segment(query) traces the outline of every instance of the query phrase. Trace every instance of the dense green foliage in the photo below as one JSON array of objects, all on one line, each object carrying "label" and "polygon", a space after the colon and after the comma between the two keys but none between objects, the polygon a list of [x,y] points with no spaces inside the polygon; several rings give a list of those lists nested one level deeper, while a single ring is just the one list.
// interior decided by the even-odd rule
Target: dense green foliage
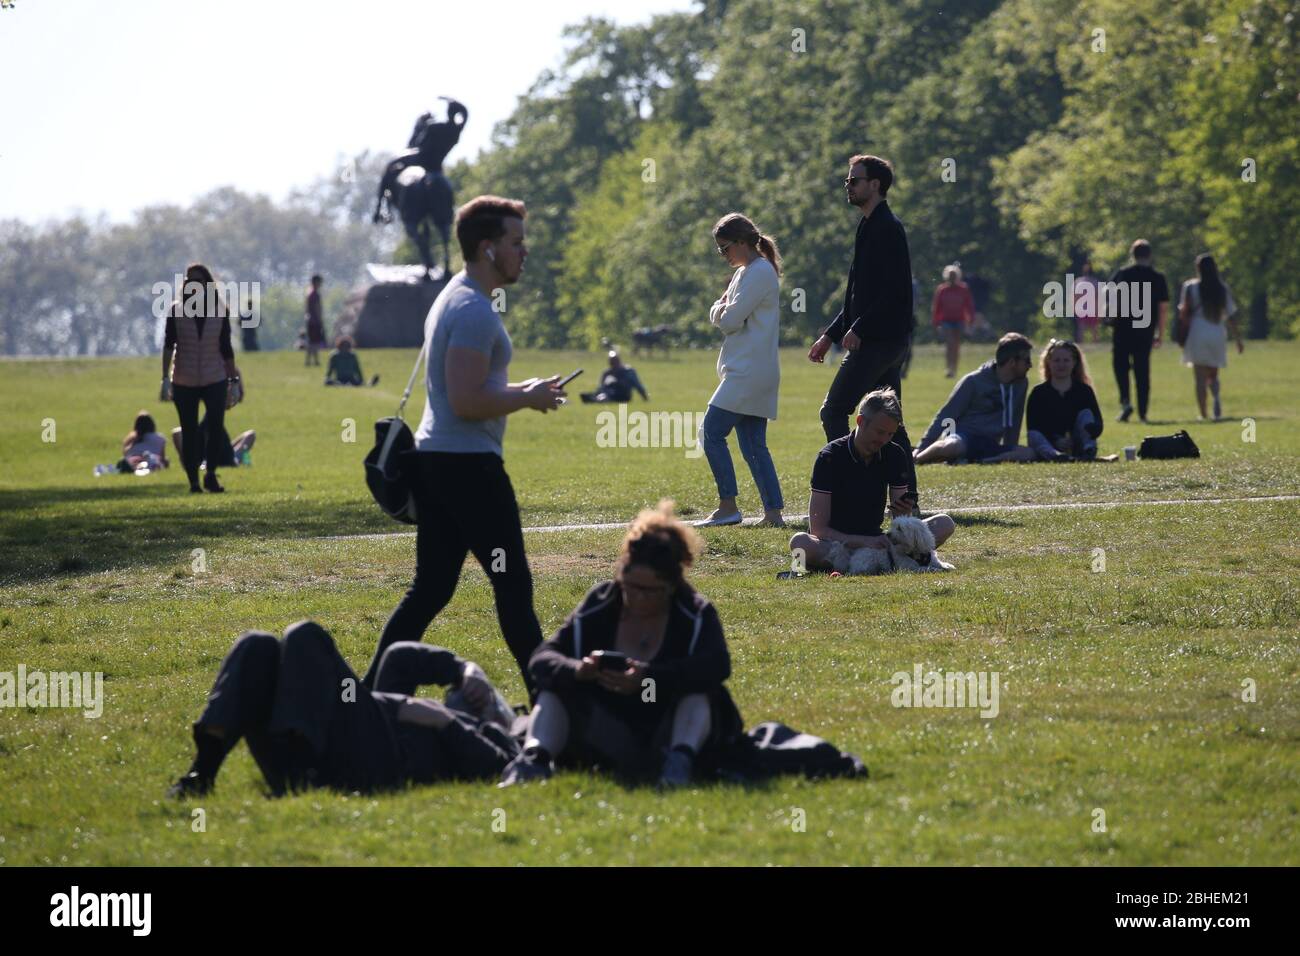
[{"label": "dense green foliage", "polygon": [[[776,237],[786,257],[783,333],[787,343],[804,342],[834,314],[841,294],[856,212],[844,205],[840,185],[849,155],[864,150],[891,158],[898,172],[890,203],[908,228],[922,316],[944,265],[955,260],[993,283],[988,317],[995,327],[1054,332],[1065,322],[1042,318],[1043,286],[1090,260],[1105,274],[1122,264],[1133,238],[1148,237],[1175,291],[1200,251],[1212,250],[1258,336],[1300,332],[1300,92],[1298,0],[1191,0],[1162,6],[1114,0],[701,0],[696,10],[623,27],[595,18],[569,28],[562,61],[538,78],[481,154],[448,166],[460,201],[484,192],[520,197],[528,203],[531,255],[524,280],[510,300],[518,343],[540,347],[587,346],[642,326],[669,323],[684,341],[711,343],[706,310],[728,278],[710,243],[710,226],[725,213],[739,209]],[[357,174],[316,184],[278,210],[265,199],[220,190],[188,209],[147,209],[130,225],[111,228],[77,220],[38,227],[0,221],[0,352],[9,354],[130,352],[149,348],[148,285],[193,258],[208,259],[223,273],[289,289],[267,316],[270,345],[286,344],[300,319],[297,291],[314,268],[341,289],[356,280],[361,262],[391,250],[401,227],[379,231],[366,218],[383,157],[366,155],[350,167]],[[396,258],[416,261],[405,241]]]},{"label": "dense green foliage", "polygon": [[[855,213],[843,206],[839,183],[851,153],[870,150],[892,159],[899,175],[890,203],[906,223],[925,308],[943,265],[956,259],[994,283],[990,318],[996,327],[1056,331],[1056,323],[1041,317],[1042,284],[1091,260],[1105,273],[1122,264],[1134,237],[1151,238],[1172,285],[1191,274],[1194,254],[1210,248],[1240,300],[1256,308],[1255,333],[1293,334],[1300,307],[1300,265],[1291,237],[1300,232],[1300,179],[1296,166],[1297,95],[1296,4],[1281,0],[1200,2],[1145,8],[1113,0],[861,3],[857,1],[702,4],[702,12],[657,18],[648,25],[620,28],[592,19],[573,31],[575,43],[559,74],[545,76],[500,129],[494,150],[457,170],[462,194],[491,191],[520,197],[530,204],[533,253],[515,324],[523,341],[537,345],[596,344],[603,335],[624,340],[631,328],[668,322],[690,341],[710,341],[705,314],[727,278],[710,245],[710,226],[727,211],[742,210],[780,241],[788,264],[784,284],[786,340],[803,341],[834,314],[841,293]],[[1242,179],[1246,158],[1255,160],[1255,182]]]}]

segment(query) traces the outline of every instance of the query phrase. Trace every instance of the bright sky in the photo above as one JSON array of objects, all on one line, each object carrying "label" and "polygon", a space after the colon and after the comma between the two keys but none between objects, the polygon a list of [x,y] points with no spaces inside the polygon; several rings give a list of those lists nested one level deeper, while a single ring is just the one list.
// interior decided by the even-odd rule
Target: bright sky
[{"label": "bright sky", "polygon": [[360,152],[403,149],[416,116],[427,109],[446,115],[437,95],[454,96],[470,108],[469,122],[450,160],[472,156],[487,145],[493,124],[506,117],[543,68],[557,66],[563,50],[561,28],[589,16],[606,16],[620,23],[644,22],[656,13],[695,9],[688,0],[369,0],[363,3],[304,0],[17,0],[0,15],[0,217],[37,222],[81,211],[122,220],[140,206],[162,202],[184,204],[215,187],[227,184],[280,199],[292,187],[333,172],[337,160]]}]

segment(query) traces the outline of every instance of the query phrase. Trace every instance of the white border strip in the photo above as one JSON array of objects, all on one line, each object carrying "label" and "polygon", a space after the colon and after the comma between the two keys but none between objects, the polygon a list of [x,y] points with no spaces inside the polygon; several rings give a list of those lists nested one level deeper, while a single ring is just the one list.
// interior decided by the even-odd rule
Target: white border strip
[{"label": "white border strip", "polygon": [[[1271,496],[1224,498],[1139,500],[1096,502],[1067,502],[1047,504],[1038,503],[977,506],[939,510],[948,514],[973,514],[997,512],[1037,511],[1138,506],[1164,506],[1294,501],[1300,500],[1300,494]],[[609,530],[626,528],[630,522],[630,521],[584,524],[524,527],[523,532],[560,532],[586,530]],[[416,532],[391,532],[317,537],[312,540],[359,540],[413,537]],[[807,522],[808,515],[794,515],[787,519],[793,522]],[[746,524],[751,524],[761,519],[747,519]]]}]

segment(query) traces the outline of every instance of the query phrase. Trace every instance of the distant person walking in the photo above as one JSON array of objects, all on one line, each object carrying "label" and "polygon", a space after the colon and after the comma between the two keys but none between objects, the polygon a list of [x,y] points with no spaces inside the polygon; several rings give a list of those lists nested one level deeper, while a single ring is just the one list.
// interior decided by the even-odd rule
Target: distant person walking
[{"label": "distant person walking", "polygon": [[1222,418],[1219,370],[1227,366],[1227,335],[1230,330],[1239,354],[1244,351],[1244,342],[1234,317],[1237,307],[1229,288],[1221,279],[1214,258],[1205,252],[1194,260],[1198,276],[1183,283],[1179,299],[1179,321],[1186,332],[1182,355],[1184,364],[1194,369],[1196,397],[1200,418],[1207,418],[1207,389],[1213,396],[1213,416],[1216,421]]},{"label": "distant person walking", "polygon": [[1135,410],[1130,400],[1129,373],[1131,367],[1137,395],[1137,410],[1141,421],[1147,422],[1150,390],[1150,357],[1152,349],[1161,346],[1170,296],[1166,277],[1152,267],[1153,254],[1150,242],[1138,238],[1131,246],[1132,264],[1116,271],[1109,281],[1126,285],[1128,308],[1120,315],[1107,317],[1112,324],[1113,344],[1112,360],[1121,406],[1119,421],[1127,421]]},{"label": "distant person walking", "polygon": [[1080,343],[1087,341],[1096,342],[1098,338],[1100,285],[1090,260],[1084,260],[1079,273],[1074,279],[1074,288],[1075,292],[1073,309],[1075,320],[1075,338]]},{"label": "distant person walking", "polygon": [[[229,312],[210,270],[196,262],[186,269],[183,293],[174,301],[166,321],[162,359],[163,378],[160,399],[173,401],[176,406],[183,436],[182,462],[193,493],[225,491],[217,479],[216,464],[221,460],[223,428],[229,388],[242,389],[239,372],[234,360]],[[206,448],[200,440],[198,411],[200,402],[205,406]],[[208,466],[201,488],[199,481],[199,463],[206,458]]]},{"label": "distant person walking", "polygon": [[946,343],[946,377],[954,378],[957,372],[962,334],[973,325],[975,312],[973,296],[969,288],[963,281],[960,267],[953,263],[943,269],[943,281],[935,290],[932,305],[932,322]]},{"label": "distant person walking", "polygon": [[767,422],[777,418],[779,379],[779,304],[781,257],[773,237],[760,233],[751,220],[739,213],[730,213],[714,224],[713,238],[719,253],[735,271],[724,294],[710,308],[709,319],[725,336],[716,362],[720,382],[710,400],[699,435],[718,490],[719,507],[697,527],[741,524],[742,516],[736,503],[737,489],[736,476],[726,438],[733,429],[760,496],[765,515],[760,526],[783,527],[783,499],[776,470],[766,443]]},{"label": "distant person walking", "polygon": [[435,300],[425,324],[426,402],[413,449],[403,455],[402,468],[410,480],[417,507],[416,567],[413,582],[390,617],[363,682],[371,687],[385,650],[396,641],[420,641],[428,625],[453,597],[467,552],[472,552],[493,587],[498,623],[532,697],[534,691],[527,661],[543,638],[533,604],[533,583],[525,551],[519,509],[512,484],[504,467],[502,443],[508,414],[529,408],[544,412],[558,408],[565,397],[556,377],[508,383],[508,368],[512,353],[511,340],[491,298],[495,291],[518,282],[526,259],[524,203],[494,196],[479,196],[460,208],[456,217],[456,234],[465,262],[464,270],[452,277]]},{"label": "distant person walking", "polygon": [[306,350],[305,365],[319,365],[319,350],[326,346],[326,340],[320,292],[323,279],[319,274],[311,276],[310,289],[306,297],[305,308],[305,342]]},{"label": "distant person walking", "polygon": [[[848,177],[844,181],[847,202],[861,211],[842,309],[809,350],[808,359],[820,364],[833,344],[840,343],[847,352],[826,395],[820,412],[823,429],[828,442],[850,433],[848,419],[868,391],[889,387],[901,398],[901,370],[914,328],[910,256],[905,230],[885,199],[894,178],[892,164],[876,156],[860,154],[851,157]],[[911,462],[912,445],[901,423],[892,440],[908,451],[909,499],[915,509],[917,502],[915,470]]]}]

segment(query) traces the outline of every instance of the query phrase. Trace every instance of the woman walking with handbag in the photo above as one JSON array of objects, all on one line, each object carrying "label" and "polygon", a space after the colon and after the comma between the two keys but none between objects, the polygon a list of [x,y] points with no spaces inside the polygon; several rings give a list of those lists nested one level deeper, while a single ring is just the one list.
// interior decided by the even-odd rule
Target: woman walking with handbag
[{"label": "woman walking with handbag", "polygon": [[725,438],[733,429],[761,498],[765,516],[759,526],[784,527],[781,487],[766,442],[767,421],[776,419],[779,387],[779,297],[781,257],[772,237],[761,234],[746,216],[731,212],[714,226],[713,237],[719,252],[735,271],[724,295],[710,309],[710,322],[725,335],[716,368],[721,381],[710,400],[699,436],[718,489],[719,507],[697,526],[739,525],[743,517],[736,504],[736,476]]},{"label": "woman walking with handbag", "polygon": [[1227,335],[1230,330],[1240,353],[1244,351],[1244,343],[1234,316],[1238,308],[1230,291],[1219,275],[1215,261],[1209,253],[1203,253],[1196,258],[1197,278],[1187,280],[1182,286],[1179,299],[1179,334],[1183,336],[1183,362],[1194,369],[1196,397],[1201,419],[1207,418],[1207,391],[1213,395],[1213,418],[1218,421],[1222,416],[1219,370],[1227,366]]},{"label": "woman walking with handbag", "polygon": [[[191,493],[225,491],[216,475],[217,463],[223,460],[224,411],[242,399],[242,383],[234,358],[228,310],[210,270],[199,262],[187,267],[183,289],[174,302],[166,319],[162,363],[162,382],[160,400],[175,402],[182,432],[182,463],[189,480]],[[198,409],[201,401],[205,405],[206,449],[201,447]],[[206,460],[208,466],[201,488],[199,481],[199,463]]]}]

